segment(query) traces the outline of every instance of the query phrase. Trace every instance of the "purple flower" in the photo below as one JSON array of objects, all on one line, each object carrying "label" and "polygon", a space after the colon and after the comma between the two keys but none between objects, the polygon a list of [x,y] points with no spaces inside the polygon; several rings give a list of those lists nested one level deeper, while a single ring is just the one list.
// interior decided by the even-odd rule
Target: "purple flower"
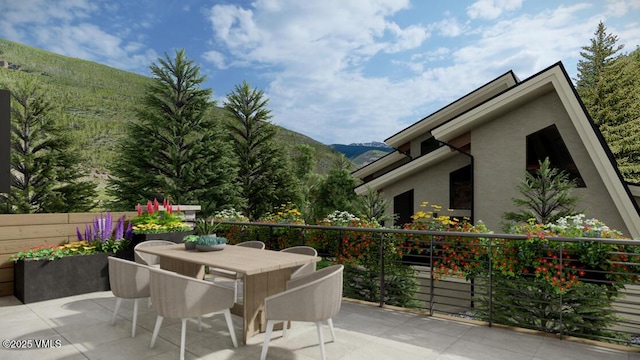
[{"label": "purple flower", "polygon": [[121,240],[124,236],[124,215],[120,217],[116,225],[115,233],[114,238],[116,240]]}]

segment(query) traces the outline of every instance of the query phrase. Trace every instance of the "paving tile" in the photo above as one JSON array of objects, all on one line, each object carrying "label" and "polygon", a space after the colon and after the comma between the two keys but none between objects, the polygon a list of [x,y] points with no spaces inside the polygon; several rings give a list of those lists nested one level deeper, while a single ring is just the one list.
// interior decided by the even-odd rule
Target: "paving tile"
[{"label": "paving tile", "polygon": [[[464,339],[460,339],[447,349],[439,356],[435,359],[440,360],[459,360],[463,359],[484,360],[531,360],[534,356],[494,346],[493,344],[481,343]],[[556,360],[563,359],[561,358],[556,358]]]},{"label": "paving tile", "polygon": [[[554,360],[558,359],[579,360],[605,359],[620,360],[640,360],[640,350],[627,352],[497,328],[471,324],[392,310],[350,302],[343,302],[341,311],[334,319],[336,339],[332,342],[327,325],[323,327],[328,360],[426,359],[443,360],[521,360]],[[149,347],[156,316],[155,310],[142,301],[139,311],[136,338],[130,336],[133,301],[124,301],[114,325],[109,324],[116,300],[110,292],[98,292],[25,305],[13,297],[0,298],[0,338],[41,339],[59,339],[62,347],[53,349],[35,349],[23,351],[0,349],[0,359],[106,359],[176,359],[179,355],[180,331],[180,319],[165,319],[154,350]],[[249,339],[247,345],[233,348],[223,316],[217,314],[203,317],[203,330],[199,333],[195,319],[189,321],[187,329],[185,359],[236,360],[259,359],[264,336],[260,334]],[[294,322],[287,338],[282,338],[282,331],[275,332],[269,350],[268,359],[320,360],[320,351],[315,324]],[[236,338],[241,339],[241,319],[233,315]]]},{"label": "paving tile", "polygon": [[535,354],[535,358],[541,360],[553,360],[557,359],[570,360],[600,360],[604,359],[611,360],[628,360],[630,355],[626,352],[595,346],[556,339],[545,339]]}]

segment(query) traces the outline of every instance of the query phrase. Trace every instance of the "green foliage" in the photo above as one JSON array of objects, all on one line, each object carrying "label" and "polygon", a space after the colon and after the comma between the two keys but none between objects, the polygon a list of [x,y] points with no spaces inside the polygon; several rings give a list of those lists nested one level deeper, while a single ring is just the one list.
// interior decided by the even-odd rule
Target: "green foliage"
[{"label": "green foliage", "polygon": [[[621,239],[623,234],[610,228],[596,219],[586,219],[583,214],[562,218],[554,223],[543,224],[533,221],[523,224],[513,224],[508,230],[509,234],[527,235],[528,239],[486,238],[460,236],[454,232],[491,233],[481,224],[473,225],[446,217],[434,218],[427,213],[420,211],[413,216],[414,222],[406,228],[446,231],[455,231],[449,236],[435,236],[433,265],[435,279],[455,276],[473,281],[477,294],[474,298],[474,312],[478,318],[500,324],[534,329],[547,332],[568,334],[597,339],[601,335],[612,339],[620,336],[610,328],[618,322],[613,303],[621,294],[618,290],[626,284],[638,284],[638,268],[638,246],[630,247],[608,243],[551,241],[549,236]],[[428,241],[432,239],[409,235],[407,245],[417,240]],[[412,249],[405,244],[405,249]]]},{"label": "green foliage", "polygon": [[196,241],[196,245],[212,246],[225,244],[227,243],[227,239],[223,237],[219,237],[215,235],[211,234],[208,234],[204,235],[199,235]]},{"label": "green foliage", "polygon": [[[561,332],[566,335],[575,335],[596,339],[601,336],[612,338],[620,336],[610,329],[618,320],[611,303],[618,296],[613,296],[606,288],[595,284],[584,283],[569,290],[563,294],[561,303],[552,285],[537,278],[525,278],[520,281],[515,281],[511,278],[498,274],[494,274],[492,280],[494,284],[493,289],[493,301],[491,305],[492,321],[504,325],[522,327],[553,333]],[[477,315],[480,319],[489,320],[489,307],[488,298],[478,301]],[[478,281],[483,282],[482,277],[478,277]]]},{"label": "green foliage", "polygon": [[87,211],[95,207],[95,184],[81,179],[88,175],[81,170],[78,154],[72,151],[71,140],[68,136],[65,128],[59,125],[58,119],[64,116],[47,98],[45,90],[35,82],[26,80],[7,87],[11,94],[11,193],[0,195],[3,211],[11,213],[78,212]]},{"label": "green foliage", "polygon": [[186,235],[183,239],[183,240],[185,243],[190,242],[194,242],[194,243],[198,240],[199,236],[197,235],[192,234],[190,235]]},{"label": "green foliage", "polygon": [[346,211],[351,213],[355,213],[355,207],[357,196],[353,190],[358,182],[351,174],[350,169],[350,162],[343,156],[337,159],[326,178],[321,182],[313,202],[314,206],[314,213],[321,218],[336,210]]},{"label": "green foliage", "polygon": [[209,220],[205,219],[198,219],[196,222],[195,227],[195,231],[197,235],[208,235],[215,234],[218,229],[220,225],[221,224],[215,223],[213,219]]},{"label": "green foliage", "polygon": [[600,22],[589,47],[585,46],[580,55],[584,58],[578,62],[578,78],[576,84],[577,90],[590,115],[599,127],[617,162],[620,171],[625,180],[634,183],[640,183],[640,144],[637,140],[640,127],[640,50],[637,49],[630,54],[619,54],[625,45],[617,45],[618,37],[612,34],[606,33],[606,27]]},{"label": "green foliage", "polygon": [[150,67],[155,80],[148,88],[136,122],[129,123],[127,137],[121,143],[111,171],[115,177],[109,181],[109,194],[118,199],[113,206],[117,208],[130,209],[143,199],[157,197],[168,199],[173,203],[200,204],[205,215],[222,206],[237,203],[237,190],[233,183],[237,171],[228,145],[217,120],[209,117],[211,90],[199,88],[206,78],[199,75],[199,67],[187,58],[183,50],[176,52],[174,60],[166,54]]},{"label": "green foliage", "polygon": [[244,214],[251,219],[257,219],[267,212],[286,202],[297,200],[293,173],[285,156],[275,139],[278,130],[268,121],[271,117],[270,112],[267,108],[268,99],[264,98],[264,92],[252,87],[244,80],[241,85],[236,86],[234,92],[227,95],[226,102],[224,107],[228,114],[227,128],[239,166],[237,177],[241,196],[245,203],[242,209]]},{"label": "green foliage", "polygon": [[571,191],[576,185],[571,181],[567,173],[556,168],[552,168],[548,158],[546,158],[535,172],[536,174],[526,173],[526,178],[516,186],[523,198],[512,198],[513,203],[521,209],[516,212],[506,212],[503,216],[504,219],[519,222],[526,222],[533,218],[537,223],[548,223],[560,218],[577,213],[574,207],[580,198],[572,195]]},{"label": "green foliage", "polygon": [[379,224],[393,223],[398,214],[390,215],[386,213],[386,209],[390,208],[391,204],[385,199],[383,195],[371,187],[367,186],[367,194],[357,197],[356,208],[356,213],[364,215],[369,219],[375,219]]},{"label": "green foliage", "polygon": [[[148,198],[163,197],[158,189],[137,191],[115,194],[111,191],[104,193],[102,189],[110,175],[119,176],[111,171],[114,167],[132,173],[138,171],[134,163],[128,167],[120,163],[123,146],[128,146],[135,155],[152,144],[131,140],[137,138],[137,134],[132,134],[129,124],[135,121],[148,94],[147,90],[157,79],[143,76],[92,62],[63,56],[9,41],[0,39],[0,59],[19,66],[21,70],[0,68],[0,83],[10,86],[29,81],[37,83],[64,115],[55,118],[71,139],[71,153],[83,162],[77,168],[86,170],[90,178],[99,186],[109,208],[130,211],[135,204]],[[219,183],[206,184],[205,180],[218,177],[223,179],[230,173],[226,170],[233,164],[218,164],[218,161],[233,161],[232,157],[223,157],[228,151],[228,134],[220,120],[227,116],[224,109],[212,105],[205,118],[207,123],[205,127],[213,133],[206,141],[199,144],[205,153],[214,152],[218,160],[200,167],[199,171],[209,174],[199,179],[201,184],[196,196],[202,208],[201,214],[206,216],[229,204],[240,207],[234,187],[226,188]],[[314,149],[315,166],[313,172],[325,174],[333,161],[339,154],[327,146],[301,134],[273,125],[278,130],[275,141],[288,158],[294,158],[299,152],[295,147],[300,144],[307,144]],[[154,174],[141,174],[139,181],[147,181]],[[122,201],[113,202],[119,195],[123,197]],[[221,137],[224,144],[219,145]]]},{"label": "green foliage", "polygon": [[150,78],[92,62],[63,56],[5,40],[0,38],[0,59],[19,66],[21,70],[16,70],[0,68],[0,82],[11,84],[32,81],[36,82],[51,99],[68,117],[58,119],[59,124],[67,129],[72,140],[74,154],[78,152],[83,159],[84,167],[94,170],[93,175],[103,174],[112,158],[116,142],[124,132],[124,125],[134,117],[134,111],[144,92],[144,87],[150,82]]}]

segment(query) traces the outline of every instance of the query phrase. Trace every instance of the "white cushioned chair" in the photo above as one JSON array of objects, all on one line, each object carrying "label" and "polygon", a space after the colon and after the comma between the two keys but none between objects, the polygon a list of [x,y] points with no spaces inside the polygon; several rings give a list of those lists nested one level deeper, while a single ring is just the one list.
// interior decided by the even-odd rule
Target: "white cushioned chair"
[{"label": "white cushioned chair", "polygon": [[151,341],[150,348],[154,347],[162,322],[164,318],[172,318],[181,319],[182,323],[181,333],[180,360],[184,359],[186,330],[186,323],[189,318],[198,318],[198,329],[201,330],[201,315],[216,313],[224,314],[234,348],[238,346],[231,316],[230,309],[234,304],[233,289],[161,269],[150,268],[150,290],[153,306],[158,314]]},{"label": "white cushioned chair", "polygon": [[327,321],[331,332],[332,341],[335,341],[335,336],[332,319],[340,311],[343,291],[343,265],[334,265],[322,269],[313,273],[290,280],[287,284],[287,290],[277,294],[269,296],[265,299],[264,311],[267,322],[266,331],[260,359],[265,360],[274,325],[281,322],[293,321],[314,322],[317,329],[322,359],[325,359],[324,341],[321,324],[322,321]]},{"label": "white cushioned chair", "polygon": [[[234,282],[234,302],[237,302],[238,298],[238,290],[239,284],[242,280],[243,276],[242,274],[238,273],[228,270],[216,268],[210,268],[209,273],[212,277],[212,281],[215,282],[216,278],[220,277],[228,279],[232,279]],[[236,244],[236,246],[248,247],[263,250],[265,249],[265,243],[261,241],[246,241]]]},{"label": "white cushioned chair", "polygon": [[108,264],[109,278],[111,290],[116,298],[116,303],[110,324],[115,324],[116,316],[121,305],[122,299],[134,299],[131,336],[135,338],[138,308],[138,299],[146,298],[150,298],[149,273],[149,267],[145,265],[114,257],[108,257]]},{"label": "white cushioned chair", "polygon": [[160,257],[156,255],[141,252],[137,251],[140,247],[154,246],[158,246],[175,245],[176,243],[166,240],[149,240],[141,242],[134,247],[134,258],[136,262],[150,266],[159,267],[160,261]]},{"label": "white cushioned chair", "polygon": [[[292,268],[291,279],[312,273],[316,271],[316,262],[311,263]],[[299,254],[312,256],[317,257],[317,251],[313,247],[307,246],[294,246],[288,248],[282,249],[281,252],[286,252]]]}]

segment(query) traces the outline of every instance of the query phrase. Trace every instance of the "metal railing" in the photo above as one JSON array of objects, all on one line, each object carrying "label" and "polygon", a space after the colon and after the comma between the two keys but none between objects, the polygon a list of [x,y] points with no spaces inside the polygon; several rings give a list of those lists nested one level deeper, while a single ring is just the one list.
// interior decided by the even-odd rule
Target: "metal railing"
[{"label": "metal railing", "polygon": [[549,237],[537,242],[524,235],[364,228],[283,224],[221,222],[230,243],[249,240],[262,240],[269,249],[277,250],[294,245],[310,245],[317,249],[325,264],[336,262],[345,264],[344,297],[374,302],[380,306],[393,305],[430,314],[438,313],[484,321],[489,325],[498,324],[533,329],[554,334],[591,339],[636,347],[640,346],[640,240]]}]

